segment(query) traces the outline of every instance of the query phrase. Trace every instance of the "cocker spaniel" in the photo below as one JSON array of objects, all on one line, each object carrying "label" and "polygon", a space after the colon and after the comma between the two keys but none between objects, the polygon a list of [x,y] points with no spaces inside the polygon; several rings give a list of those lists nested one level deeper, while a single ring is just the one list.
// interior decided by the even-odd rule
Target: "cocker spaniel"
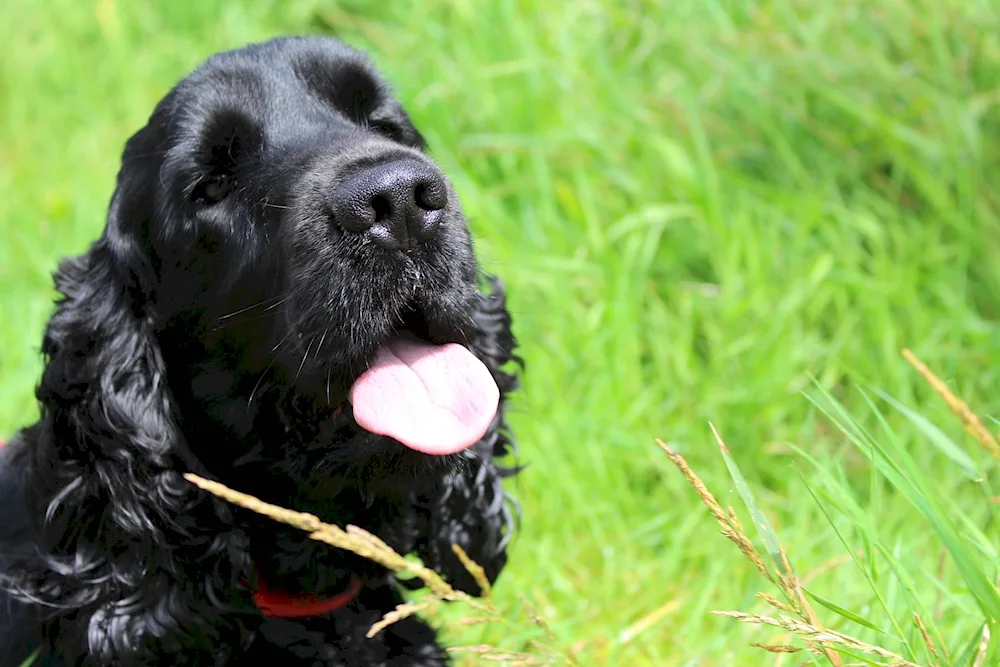
[{"label": "cocker spaniel", "polygon": [[495,579],[503,566],[517,508],[502,488],[516,445],[503,417],[520,368],[501,282],[480,272],[455,188],[426,153],[423,138],[365,55],[332,38],[286,37],[213,56],[162,98],[144,127],[127,140],[104,231],[84,255],[63,261],[54,278],[61,297],[44,336],[45,369],[36,392],[42,415],[0,450],[0,667],[15,666],[37,650],[35,665],[447,665],[433,627],[412,616],[367,639],[368,628],[403,600],[404,587],[414,587],[373,562],[311,540],[307,534],[235,507],[194,487],[181,476],[190,471],[341,526],[353,524],[371,531],[400,553],[415,554],[462,591],[480,592],[450,547],[456,542]]}]

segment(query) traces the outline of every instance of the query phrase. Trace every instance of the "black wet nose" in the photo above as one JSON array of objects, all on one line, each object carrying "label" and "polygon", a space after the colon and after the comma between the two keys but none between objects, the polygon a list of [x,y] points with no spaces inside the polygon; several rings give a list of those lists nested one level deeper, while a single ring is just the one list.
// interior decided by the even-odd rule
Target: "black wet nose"
[{"label": "black wet nose", "polygon": [[433,235],[439,226],[448,198],[447,188],[440,174],[431,166],[414,159],[403,159],[364,167],[350,175],[335,188],[332,194],[332,210],[335,223],[348,232],[367,233],[378,243],[389,248],[400,249],[411,247]]}]

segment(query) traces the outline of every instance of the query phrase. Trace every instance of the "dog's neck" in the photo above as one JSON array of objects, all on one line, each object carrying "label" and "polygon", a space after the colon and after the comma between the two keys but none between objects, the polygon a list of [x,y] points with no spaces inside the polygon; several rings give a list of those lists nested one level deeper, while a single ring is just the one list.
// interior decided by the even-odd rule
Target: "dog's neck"
[{"label": "dog's neck", "polygon": [[[353,524],[375,533],[401,554],[414,551],[418,535],[427,533],[426,519],[412,508],[422,489],[432,490],[453,467],[441,461],[430,466],[422,457],[380,466],[377,458],[366,462],[351,461],[350,453],[376,447],[375,436],[360,434],[345,441],[332,425],[332,412],[324,413],[324,406],[281,385],[280,376],[243,373],[241,361],[226,367],[218,350],[193,355],[191,349],[175,350],[164,344],[169,380],[183,431],[205,472],[222,482],[271,503],[312,514],[342,527]],[[368,560],[311,540],[306,533],[241,510],[235,517],[249,539],[249,558],[266,587],[292,596],[307,594],[329,601],[349,590],[355,580],[367,582],[386,579],[390,575],[383,567]],[[344,452],[343,462],[332,455]]]},{"label": "dog's neck", "polygon": [[[323,417],[272,387],[259,388],[251,403],[250,390],[222,392],[213,400],[184,391],[183,384],[175,393],[183,432],[205,473],[241,491],[254,495],[268,502],[299,511],[309,512],[339,526],[356,525],[376,533],[403,553],[412,549],[416,526],[389,525],[389,521],[411,516],[411,498],[415,483],[388,484],[385,488],[365,490],[363,475],[348,468],[331,469],[320,487],[315,484],[315,465],[324,451],[351,443],[333,443],[320,422]],[[387,577],[384,568],[352,554],[315,542],[301,531],[242,510],[235,516],[250,539],[250,559],[269,588],[293,595],[308,594],[333,598],[348,589],[355,577],[365,581]],[[225,385],[228,379],[218,367],[197,373],[190,384],[197,387],[199,383]],[[384,481],[377,474],[372,483]],[[304,488],[308,480],[314,488]]]}]

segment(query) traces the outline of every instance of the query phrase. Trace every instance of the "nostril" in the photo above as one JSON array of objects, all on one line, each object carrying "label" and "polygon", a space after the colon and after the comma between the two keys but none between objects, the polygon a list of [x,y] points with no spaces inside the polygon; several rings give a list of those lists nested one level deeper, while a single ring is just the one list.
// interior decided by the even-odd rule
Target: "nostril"
[{"label": "nostril", "polygon": [[437,180],[423,181],[417,183],[414,190],[415,204],[426,211],[437,211],[443,209],[447,204],[448,199],[446,190],[441,182]]},{"label": "nostril", "polygon": [[413,248],[436,233],[443,223],[450,196],[447,181],[430,165],[415,159],[402,159],[354,168],[335,184],[330,193],[330,210],[332,222],[343,231],[365,234],[380,245],[394,249]]},{"label": "nostril", "polygon": [[383,195],[375,195],[370,201],[370,205],[374,213],[374,223],[386,222],[390,217],[392,213],[392,207],[388,200]]}]

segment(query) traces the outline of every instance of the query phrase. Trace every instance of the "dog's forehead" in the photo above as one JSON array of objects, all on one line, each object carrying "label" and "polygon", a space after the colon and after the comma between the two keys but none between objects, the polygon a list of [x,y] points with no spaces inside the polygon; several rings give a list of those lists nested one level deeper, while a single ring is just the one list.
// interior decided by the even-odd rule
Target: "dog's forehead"
[{"label": "dog's forehead", "polygon": [[310,101],[317,102],[324,108],[340,111],[363,112],[393,101],[392,90],[365,54],[332,38],[283,38],[217,54],[209,58],[177,86],[178,103],[199,112],[209,112],[216,108],[235,108],[273,114],[279,118],[286,114],[310,107]]}]

